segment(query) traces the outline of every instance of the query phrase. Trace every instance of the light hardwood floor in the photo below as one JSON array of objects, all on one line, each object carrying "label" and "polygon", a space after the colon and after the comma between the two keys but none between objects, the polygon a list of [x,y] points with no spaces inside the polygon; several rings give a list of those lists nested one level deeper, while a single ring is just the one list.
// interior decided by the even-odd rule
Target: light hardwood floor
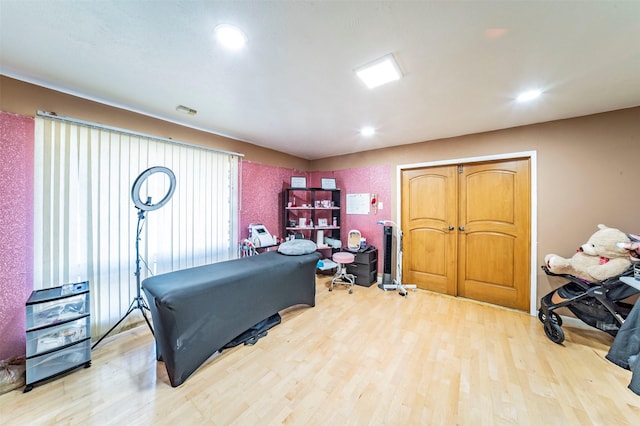
[{"label": "light hardwood floor", "polygon": [[92,366],[35,387],[31,392],[14,391],[0,396],[0,423],[4,425],[48,424],[217,425],[511,425],[640,425],[640,397],[627,389],[632,374],[604,359],[612,339],[601,331],[575,326],[563,326],[567,338],[563,346],[549,342],[538,319],[523,313],[419,290],[405,297],[373,287],[356,287],[353,295],[341,286],[329,293],[326,278],[318,277],[316,308],[298,307],[282,312],[283,321],[254,346],[240,346],[212,357],[178,388],[171,388],[163,364],[156,362],[153,338],[145,325],[106,339],[92,352]]}]

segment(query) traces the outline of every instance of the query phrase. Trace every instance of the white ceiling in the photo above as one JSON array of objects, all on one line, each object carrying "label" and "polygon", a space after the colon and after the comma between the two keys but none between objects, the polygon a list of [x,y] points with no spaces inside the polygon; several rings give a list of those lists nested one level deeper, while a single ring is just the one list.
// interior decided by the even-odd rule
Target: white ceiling
[{"label": "white ceiling", "polygon": [[[310,159],[591,114],[640,105],[640,1],[235,1],[156,1],[0,0],[0,70],[2,74],[79,96]],[[401,80],[369,91],[356,77],[353,69],[392,52],[405,75]],[[249,42],[242,52],[227,52],[213,40],[213,28],[220,23],[234,24],[245,31]],[[544,96],[529,104],[518,104],[514,99],[520,90],[542,88]],[[366,124],[379,129],[370,139],[358,135],[358,129]],[[175,110],[179,103],[199,111],[194,117]]]}]

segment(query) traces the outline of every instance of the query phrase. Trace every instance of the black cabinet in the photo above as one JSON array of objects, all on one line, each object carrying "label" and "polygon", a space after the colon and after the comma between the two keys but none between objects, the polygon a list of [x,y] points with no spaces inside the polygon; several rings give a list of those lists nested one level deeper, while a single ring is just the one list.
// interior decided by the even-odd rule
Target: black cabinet
[{"label": "black cabinet", "polygon": [[364,252],[352,253],[355,255],[355,259],[353,263],[347,265],[347,273],[354,274],[356,277],[356,283],[357,285],[369,287],[377,281],[377,275],[378,253],[377,249],[373,248],[370,248]]},{"label": "black cabinet", "polygon": [[284,220],[283,233],[285,237],[301,235],[303,238],[312,240],[317,243],[320,248],[326,247],[325,238],[340,239],[340,223],[341,219],[340,190],[333,190],[314,188],[289,188],[284,191],[283,197],[284,205]]}]

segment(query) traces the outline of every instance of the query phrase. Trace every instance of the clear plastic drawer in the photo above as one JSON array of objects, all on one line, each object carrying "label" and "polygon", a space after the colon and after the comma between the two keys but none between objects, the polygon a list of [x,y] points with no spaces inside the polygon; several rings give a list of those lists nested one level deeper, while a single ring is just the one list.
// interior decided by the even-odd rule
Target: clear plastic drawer
[{"label": "clear plastic drawer", "polygon": [[74,321],[67,322],[62,324],[27,332],[27,356],[35,355],[49,351],[78,342],[90,336],[90,316],[85,317]]},{"label": "clear plastic drawer", "polygon": [[87,315],[90,309],[89,302],[89,295],[88,293],[45,302],[28,305],[26,306],[27,326],[28,330],[33,328],[42,327],[67,321]]},{"label": "clear plastic drawer", "polygon": [[54,376],[60,373],[74,368],[86,363],[90,362],[90,347],[91,341],[88,339],[77,344],[61,350],[33,357],[27,358],[26,363],[27,374],[25,383],[30,384]]}]

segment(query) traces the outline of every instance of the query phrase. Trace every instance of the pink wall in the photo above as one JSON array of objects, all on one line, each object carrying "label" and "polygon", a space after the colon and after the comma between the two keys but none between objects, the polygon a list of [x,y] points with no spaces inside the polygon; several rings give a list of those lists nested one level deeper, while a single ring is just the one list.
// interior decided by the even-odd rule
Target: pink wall
[{"label": "pink wall", "polygon": [[[330,173],[336,178],[337,185],[341,190],[342,221],[341,232],[341,240],[346,244],[349,230],[356,229],[360,231],[363,237],[367,239],[367,244],[375,246],[379,251],[379,257],[382,251],[382,239],[383,226],[377,225],[377,221],[391,218],[392,209],[391,198],[392,167],[384,165],[342,170]],[[377,194],[378,198],[383,204],[383,209],[376,212],[372,209],[368,215],[346,214],[346,194],[362,194]],[[378,262],[379,270],[381,270],[382,262]]]},{"label": "pink wall", "polygon": [[282,236],[282,223],[283,219],[282,208],[282,194],[284,189],[290,186],[290,176],[307,176],[304,172],[286,168],[269,166],[258,163],[241,160],[240,185],[241,190],[239,212],[239,242],[248,237],[248,224],[253,223],[262,223],[272,235]]},{"label": "pink wall", "polygon": [[[377,225],[377,221],[390,218],[392,213],[391,190],[392,170],[391,166],[377,166],[335,171],[306,173],[297,170],[270,166],[242,160],[241,167],[241,195],[239,240],[248,238],[248,224],[254,222],[263,224],[273,234],[282,236],[283,219],[282,210],[282,191],[290,186],[290,176],[305,176],[309,187],[321,187],[321,178],[335,178],[337,188],[341,190],[342,215],[341,220],[341,241],[346,244],[349,230],[357,228],[367,240],[367,243],[375,246],[382,252],[382,226]],[[346,215],[346,194],[359,194],[357,193],[378,194],[378,200],[383,202],[385,209],[376,213],[372,211],[367,215]],[[379,261],[379,268],[383,267]]]},{"label": "pink wall", "polygon": [[33,118],[0,112],[0,360],[25,353],[25,331],[26,327],[25,304],[33,288],[33,245],[33,172],[34,150],[34,122]]}]

